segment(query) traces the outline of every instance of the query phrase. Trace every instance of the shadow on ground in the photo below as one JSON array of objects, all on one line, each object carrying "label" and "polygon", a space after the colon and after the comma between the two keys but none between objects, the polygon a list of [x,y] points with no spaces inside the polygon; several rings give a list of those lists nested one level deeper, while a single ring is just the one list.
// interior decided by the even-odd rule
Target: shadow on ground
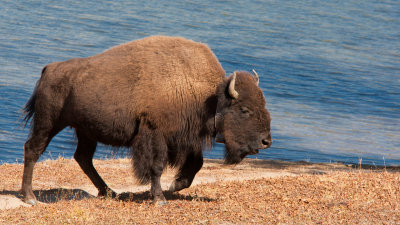
[{"label": "shadow on ground", "polygon": [[[83,190],[79,189],[71,189],[57,188],[59,189],[39,190],[35,190],[34,193],[38,201],[44,203],[56,203],[60,201],[69,201],[73,200],[77,201],[96,197]],[[142,203],[146,201],[151,201],[152,197],[149,191],[134,193],[130,192],[124,192],[120,194],[114,199],[120,201]],[[180,200],[192,201],[196,201],[211,202],[217,200],[211,198],[187,195],[183,195],[178,193],[174,193],[167,191],[163,191],[164,195],[167,201]],[[12,195],[18,198],[23,202],[23,196],[17,191],[12,191],[4,190],[0,191],[0,195]]]},{"label": "shadow on ground", "polygon": [[[129,192],[125,192],[118,195],[117,198],[119,200],[130,202],[143,203],[141,202],[147,201],[151,201],[152,197],[149,191],[134,193]],[[177,193],[173,193],[168,191],[164,191],[163,193],[167,201],[179,200],[194,201],[213,202],[217,200],[215,199],[204,197],[200,197],[196,195],[193,196],[189,195],[184,195]]]},{"label": "shadow on ground", "polygon": [[[35,189],[34,194],[39,202],[48,203],[54,203],[58,202],[62,200],[70,201],[71,200],[79,200],[96,197],[92,195],[91,195],[85,191],[80,189],[72,189],[56,188],[58,189],[40,190],[36,190]],[[13,195],[18,198],[22,200],[23,200],[23,196],[17,191],[13,191],[3,190],[4,191],[0,191],[0,195]]]}]

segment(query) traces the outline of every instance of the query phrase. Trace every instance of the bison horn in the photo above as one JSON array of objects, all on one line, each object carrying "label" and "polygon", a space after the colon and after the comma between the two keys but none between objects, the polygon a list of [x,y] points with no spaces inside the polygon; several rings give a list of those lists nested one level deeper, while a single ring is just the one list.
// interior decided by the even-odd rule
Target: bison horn
[{"label": "bison horn", "polygon": [[253,69],[252,71],[254,74],[256,81],[257,86],[259,86],[259,77],[256,71]]},{"label": "bison horn", "polygon": [[236,73],[235,71],[234,74],[233,73],[232,78],[229,85],[229,90],[228,88],[229,93],[232,98],[237,99],[239,95],[239,94],[235,89]]}]

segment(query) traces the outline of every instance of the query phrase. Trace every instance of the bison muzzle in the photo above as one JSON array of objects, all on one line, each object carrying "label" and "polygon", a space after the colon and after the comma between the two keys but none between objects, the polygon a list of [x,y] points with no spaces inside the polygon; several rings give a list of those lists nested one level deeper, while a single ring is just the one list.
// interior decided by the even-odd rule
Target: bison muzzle
[{"label": "bison muzzle", "polygon": [[92,57],[72,59],[64,62],[51,63],[44,68],[33,94],[25,107],[25,119],[27,123],[33,116],[30,136],[24,147],[24,168],[21,192],[28,203],[35,204],[36,200],[32,190],[33,167],[54,136],[67,126],[74,128],[78,142],[74,157],[82,169],[99,191],[98,196],[117,195],[106,184],[94,168],[92,160],[98,142],[117,147],[127,147],[131,149],[134,174],[142,184],[151,183],[151,192],[154,202],[165,203],[160,183],[160,177],[167,164],[179,169],[170,191],[177,191],[189,187],[203,164],[202,150],[212,148],[214,140],[225,144],[225,163],[230,164],[239,163],[246,155],[255,154],[261,149],[270,148],[272,141],[270,131],[270,115],[265,107],[266,103],[262,91],[258,86],[259,78],[256,72],[235,72],[228,77],[215,56],[206,45],[177,37],[154,36],[120,45]]}]

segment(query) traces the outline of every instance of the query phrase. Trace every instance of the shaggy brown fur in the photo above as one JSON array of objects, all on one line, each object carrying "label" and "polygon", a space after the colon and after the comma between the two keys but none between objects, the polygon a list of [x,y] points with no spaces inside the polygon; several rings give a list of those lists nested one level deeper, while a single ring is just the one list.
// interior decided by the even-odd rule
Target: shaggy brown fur
[{"label": "shaggy brown fur", "polygon": [[33,116],[31,136],[25,145],[25,161],[22,191],[27,202],[35,203],[31,184],[34,165],[53,137],[67,125],[75,128],[78,140],[78,145],[74,156],[81,167],[99,190],[99,195],[115,194],[107,186],[93,166],[92,159],[98,142],[114,146],[130,146],[133,156],[133,165],[136,177],[143,183],[151,182],[154,200],[165,200],[161,190],[159,179],[167,163],[179,168],[176,180],[171,187],[172,191],[180,190],[189,186],[203,163],[202,150],[211,147],[213,137],[219,134],[226,138],[226,163],[238,163],[248,154],[253,154],[262,148],[269,147],[271,143],[269,115],[265,108],[265,100],[252,75],[246,72],[236,73],[236,89],[239,94],[237,98],[230,96],[228,87],[234,77],[225,78],[225,73],[216,57],[206,45],[181,38],[158,36],[154,36],[114,47],[98,55],[49,64],[44,68],[36,89],[25,107],[27,121]]}]

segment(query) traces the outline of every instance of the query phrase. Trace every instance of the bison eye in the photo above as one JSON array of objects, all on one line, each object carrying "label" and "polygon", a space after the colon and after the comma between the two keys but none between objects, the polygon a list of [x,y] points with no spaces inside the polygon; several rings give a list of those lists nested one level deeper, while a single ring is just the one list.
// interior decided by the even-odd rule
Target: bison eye
[{"label": "bison eye", "polygon": [[243,114],[247,115],[247,116],[251,114],[251,112],[249,108],[245,107],[241,107],[240,109]]}]

